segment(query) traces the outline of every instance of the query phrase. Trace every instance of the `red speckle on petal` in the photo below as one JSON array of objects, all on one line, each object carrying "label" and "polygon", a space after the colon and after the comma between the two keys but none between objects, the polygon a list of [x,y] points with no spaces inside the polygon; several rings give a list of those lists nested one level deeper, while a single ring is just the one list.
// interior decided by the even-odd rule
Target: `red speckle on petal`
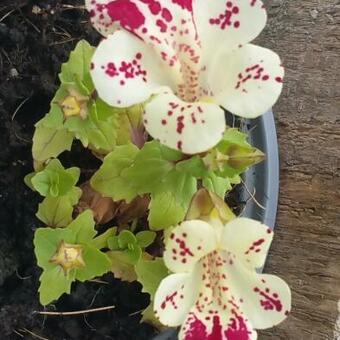
[{"label": "red speckle on petal", "polygon": [[145,22],[145,18],[142,12],[138,8],[136,4],[129,0],[116,0],[108,3],[106,6],[108,14],[113,22],[118,21],[122,27],[128,30],[134,31],[141,27]]},{"label": "red speckle on petal", "polygon": [[164,119],[161,121],[162,125],[166,125],[167,123],[168,122]]},{"label": "red speckle on petal", "polygon": [[192,0],[172,0],[172,3],[177,4],[183,9],[185,9],[191,12],[192,12],[193,8],[192,7]]},{"label": "red speckle on petal", "polygon": [[283,78],[281,77],[276,77],[275,80],[279,83],[283,83]]},{"label": "red speckle on petal", "polygon": [[163,17],[165,21],[170,22],[171,22],[173,18],[171,13],[167,8],[163,8],[162,13],[162,17]]}]

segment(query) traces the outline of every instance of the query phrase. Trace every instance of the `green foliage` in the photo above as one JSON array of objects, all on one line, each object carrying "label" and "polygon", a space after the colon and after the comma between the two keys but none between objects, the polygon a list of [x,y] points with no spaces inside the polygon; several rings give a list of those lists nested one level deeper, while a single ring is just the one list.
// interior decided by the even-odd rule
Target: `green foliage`
[{"label": "green foliage", "polygon": [[80,139],[84,147],[88,147],[92,149],[96,152],[105,154],[114,149],[116,142],[120,110],[109,106],[94,94],[95,89],[90,74],[90,64],[95,49],[83,40],[78,43],[75,49],[71,54],[68,62],[62,65],[62,70],[59,76],[61,83],[60,87],[52,101],[49,113],[41,120],[37,123],[33,141],[33,157],[36,162],[44,162],[52,157],[56,157],[62,152],[70,149],[74,138]]},{"label": "green foliage", "polygon": [[45,169],[37,173],[31,177],[31,181],[33,188],[39,192],[42,196],[49,197],[58,197],[66,195],[75,185],[78,182],[80,174],[80,169],[75,167],[66,170],[62,165],[58,159],[52,159],[45,168]]},{"label": "green foliage", "polygon": [[76,206],[82,193],[80,189],[75,186],[67,195],[59,197],[46,197],[39,205],[38,211],[36,215],[39,219],[49,227],[60,228],[67,226],[72,220],[72,216],[75,204]]},{"label": "green foliage", "polygon": [[118,236],[113,236],[108,239],[108,245],[109,249],[114,251],[119,254],[119,260],[129,264],[134,265],[138,263],[142,256],[143,250],[145,248],[152,244],[156,236],[155,232],[147,231],[143,231],[135,235],[131,232],[127,230],[123,230]]},{"label": "green foliage", "polygon": [[96,247],[94,245],[93,240],[96,234],[94,227],[95,223],[91,212],[87,210],[80,215],[64,229],[58,228],[54,229],[50,228],[40,228],[35,232],[34,243],[36,256],[38,265],[44,270],[40,278],[40,286],[39,291],[41,304],[46,305],[57,299],[64,293],[70,293],[71,285],[75,280],[84,281],[100,276],[110,270],[111,262],[109,258]]},{"label": "green foliage", "polygon": [[179,165],[183,155],[179,152],[168,148],[155,141],[152,141],[145,144],[141,150],[131,144],[118,147],[104,159],[102,166],[92,178],[91,183],[92,187],[106,196],[111,197],[115,200],[125,200],[130,203],[137,195],[151,194],[150,213],[149,217],[150,227],[154,230],[158,230],[166,228],[179,222],[183,219],[191,199],[197,188],[197,180],[192,174],[192,168]]},{"label": "green foliage", "polygon": [[144,127],[143,120],[143,116],[144,106],[140,104],[121,110],[119,116],[119,123],[118,121],[119,128],[117,132],[117,145],[123,145],[127,144],[131,142],[136,145],[141,147],[145,143],[147,135]]},{"label": "green foliage", "polygon": [[74,51],[70,55],[69,61],[62,65],[61,72],[59,76],[61,83],[69,85],[76,85],[79,81],[88,90],[92,91],[94,88],[94,86],[89,72],[91,60],[95,50],[95,48],[90,45],[84,40],[81,40],[77,45]]},{"label": "green foliage", "polygon": [[67,169],[63,167],[59,160],[53,158],[44,169],[38,172],[29,174],[25,178],[26,184],[34,190],[37,190],[41,195],[45,197],[42,203],[40,203],[36,216],[49,227],[54,227],[59,228],[67,226],[72,220],[73,207],[77,204],[82,193],[80,189],[75,186],[79,179],[80,173],[80,169],[75,167]]},{"label": "green foliage", "polygon": [[214,170],[217,170],[217,174],[221,177],[234,178],[247,170],[251,166],[256,164],[264,160],[265,156],[261,151],[251,146],[247,141],[247,135],[234,128],[228,128],[226,131],[222,140],[218,145],[205,159],[206,163]]},{"label": "green foliage", "polygon": [[[244,140],[243,135],[233,128],[229,130],[221,144],[204,158],[197,156],[186,159],[180,152],[168,148],[155,141],[146,143],[142,149],[138,149],[135,145],[130,144],[118,147],[105,158],[101,167],[91,179],[91,185],[105,196],[110,197],[115,201],[124,200],[131,202],[135,197],[147,194],[151,194],[150,210],[148,220],[151,229],[156,230],[164,229],[176,224],[183,220],[191,200],[197,189],[197,180],[202,180],[203,186],[223,197],[227,191],[231,189],[233,184],[238,183],[240,179],[238,175],[249,165],[250,160],[254,162],[254,155],[260,153]],[[238,154],[232,152],[236,149],[248,152],[243,159],[244,152],[238,159]],[[221,154],[224,161],[220,164],[217,158]],[[220,151],[229,152],[229,156],[224,155]],[[213,165],[220,166],[212,169],[208,169]],[[231,169],[231,165],[236,167]]]},{"label": "green foliage", "polygon": [[112,197],[114,201],[118,201],[124,199],[128,202],[130,202],[137,196],[137,192],[131,185],[131,184],[124,175],[124,171],[132,165],[137,154],[138,154],[139,150],[135,145],[131,144],[116,147],[115,150],[105,157],[104,161],[101,167],[91,179],[91,186],[99,192],[108,197]]},{"label": "green foliage", "polygon": [[51,158],[56,157],[64,151],[71,150],[74,135],[64,128],[56,129],[47,127],[42,124],[37,124],[35,132],[33,138],[33,144],[32,151],[33,159],[37,162],[42,163]]}]

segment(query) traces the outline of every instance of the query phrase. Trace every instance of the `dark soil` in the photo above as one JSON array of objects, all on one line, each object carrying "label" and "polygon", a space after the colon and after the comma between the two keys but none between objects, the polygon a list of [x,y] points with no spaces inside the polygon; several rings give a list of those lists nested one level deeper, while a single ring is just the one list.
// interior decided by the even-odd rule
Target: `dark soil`
[{"label": "dark soil", "polygon": [[[55,306],[57,311],[69,311],[113,305],[117,307],[112,311],[73,317],[52,317],[44,318],[31,312],[42,309],[38,302],[37,288],[40,271],[36,266],[32,244],[34,230],[41,225],[34,216],[40,198],[23,184],[23,177],[32,170],[31,151],[31,141],[35,123],[49,110],[49,103],[58,85],[57,75],[63,62],[67,60],[70,52],[78,41],[83,38],[96,45],[101,37],[89,26],[87,13],[78,6],[83,6],[83,0],[11,0],[7,1],[1,0],[0,5],[0,328],[1,332],[0,339],[35,339],[39,336],[49,339],[113,339],[117,340],[132,339],[151,339],[155,332],[151,326],[139,323],[140,314],[136,313],[148,305],[148,295],[142,294],[140,284],[131,284],[113,279],[110,275],[104,278],[109,284],[92,283],[74,284],[72,296],[63,296]],[[84,161],[81,168],[91,167]]]}]

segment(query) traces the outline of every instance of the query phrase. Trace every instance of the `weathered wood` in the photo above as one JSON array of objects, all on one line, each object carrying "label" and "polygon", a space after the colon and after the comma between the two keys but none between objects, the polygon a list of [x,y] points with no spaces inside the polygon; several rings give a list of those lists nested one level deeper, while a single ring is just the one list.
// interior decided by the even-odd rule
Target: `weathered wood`
[{"label": "weathered wood", "polygon": [[281,191],[276,235],[266,269],[267,273],[274,273],[285,279],[291,286],[293,293],[293,311],[286,322],[271,330],[260,332],[259,339],[320,340],[340,340],[340,324],[338,303],[340,299],[340,59],[340,0],[266,0],[270,18],[268,27],[259,40],[260,44],[277,51],[283,59],[287,72],[285,89],[281,98],[275,109],[279,136],[281,165]]}]

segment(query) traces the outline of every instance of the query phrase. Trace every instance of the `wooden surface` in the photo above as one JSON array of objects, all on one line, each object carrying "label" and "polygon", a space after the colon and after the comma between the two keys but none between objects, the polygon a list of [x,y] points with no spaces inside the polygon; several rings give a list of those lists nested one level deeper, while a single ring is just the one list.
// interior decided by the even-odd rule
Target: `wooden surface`
[{"label": "wooden surface", "polygon": [[312,340],[340,340],[340,180],[340,0],[266,0],[270,18],[268,27],[259,39],[259,43],[278,52],[283,59],[287,74],[285,88],[282,96],[275,108],[275,113],[279,136],[281,167],[281,186],[279,210],[276,235],[265,272],[278,274],[288,282],[293,292],[293,310],[288,320],[274,329],[260,333],[259,339]]}]

